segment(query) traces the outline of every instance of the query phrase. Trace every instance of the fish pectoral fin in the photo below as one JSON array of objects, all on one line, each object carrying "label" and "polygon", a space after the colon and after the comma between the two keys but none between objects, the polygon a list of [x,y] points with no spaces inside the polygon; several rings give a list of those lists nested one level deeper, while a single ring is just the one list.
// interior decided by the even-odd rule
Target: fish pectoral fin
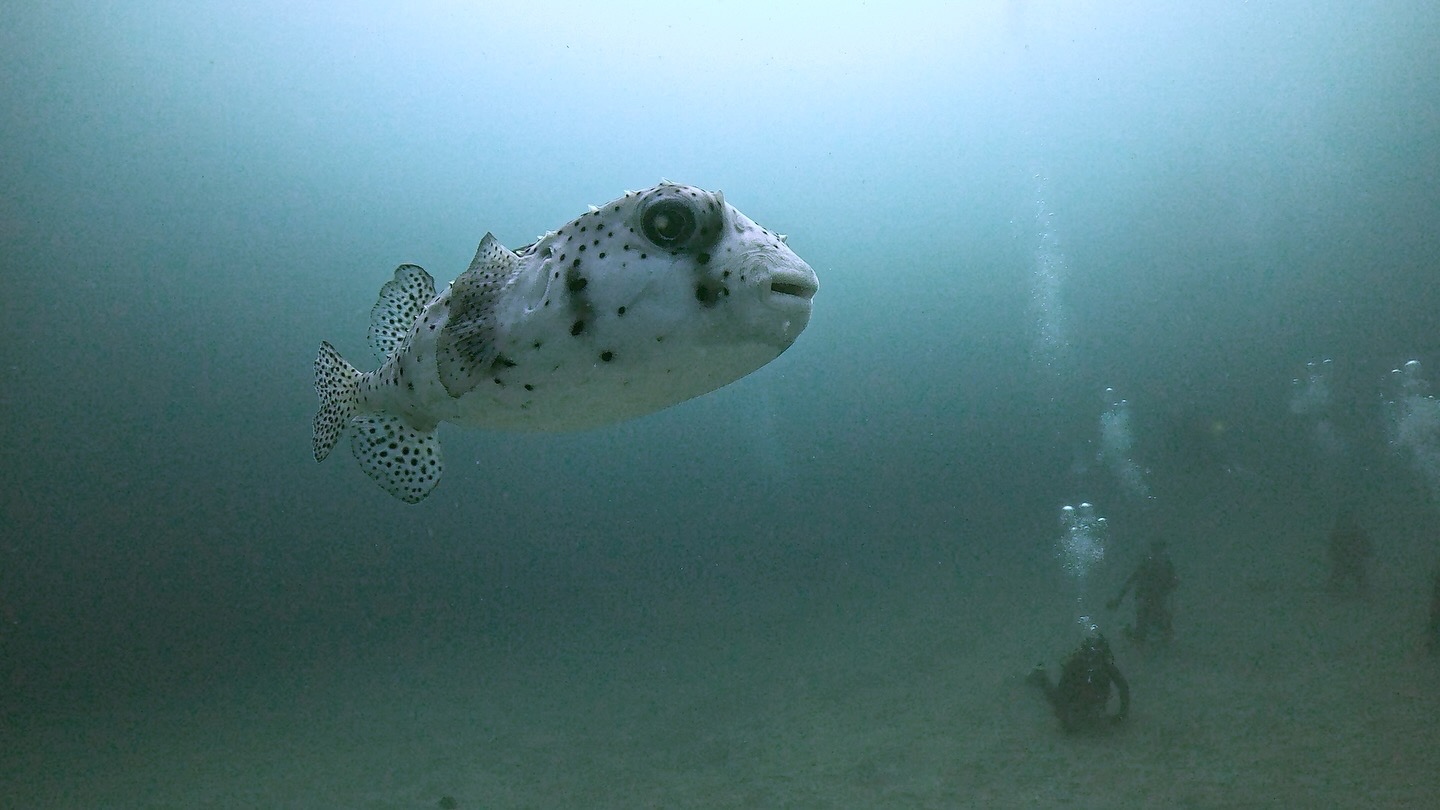
[{"label": "fish pectoral fin", "polygon": [[479,246],[470,267],[451,285],[448,317],[437,340],[436,359],[439,378],[451,397],[458,398],[472,390],[485,378],[499,354],[499,332],[496,311],[500,295],[519,269],[519,257],[487,233]]},{"label": "fish pectoral fin", "polygon": [[417,503],[428,496],[441,477],[443,462],[435,425],[426,431],[413,427],[401,417],[387,414],[366,414],[352,420],[352,452],[363,470],[391,495],[408,503]]},{"label": "fish pectoral fin", "polygon": [[376,304],[372,307],[368,338],[373,350],[382,363],[402,345],[427,305],[435,296],[434,280],[426,271],[412,263],[398,266],[393,278],[382,286]]}]

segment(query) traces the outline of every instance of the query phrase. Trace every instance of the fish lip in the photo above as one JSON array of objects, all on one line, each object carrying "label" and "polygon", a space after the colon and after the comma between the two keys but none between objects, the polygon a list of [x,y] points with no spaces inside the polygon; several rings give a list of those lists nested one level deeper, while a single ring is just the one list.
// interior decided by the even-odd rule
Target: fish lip
[{"label": "fish lip", "polygon": [[817,285],[777,279],[770,282],[770,294],[791,296],[808,300],[812,299],[817,290]]},{"label": "fish lip", "polygon": [[799,299],[808,303],[818,291],[818,281],[812,271],[804,272],[797,268],[793,269],[786,268],[772,271],[767,286],[770,296],[784,302],[789,299]]}]

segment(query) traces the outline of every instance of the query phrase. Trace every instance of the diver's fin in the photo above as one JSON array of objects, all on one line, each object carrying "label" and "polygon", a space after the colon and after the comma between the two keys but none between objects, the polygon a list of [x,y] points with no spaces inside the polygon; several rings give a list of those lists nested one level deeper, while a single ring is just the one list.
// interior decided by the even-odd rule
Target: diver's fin
[{"label": "diver's fin", "polygon": [[519,257],[487,233],[480,243],[470,266],[451,286],[448,318],[437,340],[436,360],[439,378],[449,394],[456,398],[462,397],[490,375],[490,370],[499,353],[498,332],[494,310],[500,293],[511,280],[519,266]]},{"label": "diver's fin", "polygon": [[434,281],[428,273],[418,266],[411,264],[404,264],[397,267],[393,278],[382,286],[376,303],[372,308],[368,337],[371,347],[382,363],[401,346],[425,307],[435,296]]},{"label": "diver's fin", "polygon": [[316,461],[322,461],[327,457],[354,415],[357,408],[358,387],[363,374],[348,363],[330,343],[322,342],[315,364],[315,388],[319,401],[319,408],[313,421],[313,448]]},{"label": "diver's fin", "polygon": [[411,426],[400,417],[387,414],[366,414],[353,419],[352,452],[364,471],[392,495],[408,503],[417,503],[427,497],[438,482],[444,467],[435,426],[424,432]]}]

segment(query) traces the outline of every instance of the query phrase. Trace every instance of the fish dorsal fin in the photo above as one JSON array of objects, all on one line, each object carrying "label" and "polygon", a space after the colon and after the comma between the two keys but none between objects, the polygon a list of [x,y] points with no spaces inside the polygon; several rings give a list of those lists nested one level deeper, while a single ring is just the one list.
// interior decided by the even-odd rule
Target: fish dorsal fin
[{"label": "fish dorsal fin", "polygon": [[420,267],[412,264],[403,264],[396,269],[393,279],[382,285],[376,304],[372,307],[368,338],[371,346],[382,363],[401,346],[427,304],[434,298],[435,290],[432,277]]},{"label": "fish dorsal fin", "polygon": [[499,353],[498,327],[495,311],[499,295],[519,269],[519,257],[487,233],[480,243],[469,268],[451,285],[448,318],[438,337],[436,363],[440,380],[450,395],[457,398],[467,393],[486,378]]}]

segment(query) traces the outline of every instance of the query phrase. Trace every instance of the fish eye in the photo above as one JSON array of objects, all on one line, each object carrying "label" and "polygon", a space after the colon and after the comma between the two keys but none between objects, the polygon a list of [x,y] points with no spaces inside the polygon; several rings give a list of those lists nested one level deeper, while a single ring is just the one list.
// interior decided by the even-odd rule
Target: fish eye
[{"label": "fish eye", "polygon": [[695,233],[697,225],[695,214],[691,208],[683,202],[671,199],[657,202],[645,212],[641,225],[644,236],[658,246],[664,248],[678,247],[686,242]]}]

